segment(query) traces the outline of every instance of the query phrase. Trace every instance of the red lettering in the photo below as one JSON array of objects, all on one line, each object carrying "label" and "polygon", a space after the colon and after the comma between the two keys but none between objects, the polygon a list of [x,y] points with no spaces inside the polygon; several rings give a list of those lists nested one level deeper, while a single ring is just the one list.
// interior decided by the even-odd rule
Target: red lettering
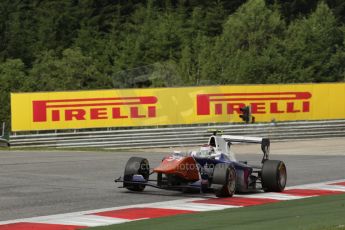
[{"label": "red lettering", "polygon": [[140,115],[139,112],[138,107],[130,107],[130,112],[131,118],[143,118],[147,116],[144,115]]},{"label": "red lettering", "polygon": [[[96,107],[91,109],[90,110],[90,119],[108,119],[105,106],[111,106],[113,107],[112,113],[114,118],[128,118],[128,116],[121,116],[119,108],[113,106],[122,106],[126,107],[130,105],[153,105],[157,103],[157,97],[153,96],[145,96],[141,97],[121,97],[99,98],[84,98],[68,99],[46,100],[32,101],[33,118],[33,122],[45,122],[49,119],[48,116],[50,114],[52,121],[60,121],[63,113],[65,114],[65,120],[85,120],[86,111],[82,109],[67,109],[70,108],[75,108]],[[155,106],[148,106],[148,117],[156,117],[156,111]],[[147,117],[143,115],[139,115],[135,108],[133,111],[134,116],[141,117]],[[103,108],[96,108],[101,107]]]},{"label": "red lettering", "polygon": [[123,116],[122,117],[120,108],[112,108],[112,117],[113,119],[128,118],[128,116]]},{"label": "red lettering", "polygon": [[222,104],[215,104],[215,114],[217,115],[221,115],[222,113]]},{"label": "red lettering", "polygon": [[263,114],[267,113],[265,111],[265,103],[253,103],[249,104],[251,105],[251,112],[254,114]]},{"label": "red lettering", "polygon": [[294,103],[292,102],[288,102],[287,105],[287,113],[296,113],[301,111],[299,110],[295,110],[294,105]]},{"label": "red lettering", "polygon": [[[223,102],[227,104],[232,104],[232,102],[238,102],[238,101],[249,103],[253,101],[287,101],[291,100],[296,101],[305,100],[311,98],[311,93],[307,92],[268,92],[264,93],[237,93],[215,94],[199,94],[196,99],[197,105],[197,115],[211,115],[211,105],[215,104],[217,109],[217,104],[215,103]],[[258,110],[257,108],[258,113],[263,113],[262,108],[258,104]],[[280,113],[277,107],[273,106],[272,110],[277,112],[275,113]],[[291,111],[295,111],[293,105],[289,105]],[[219,110],[215,109],[215,114],[221,114]],[[235,112],[231,108],[227,110],[229,111]]]},{"label": "red lettering", "polygon": [[200,94],[202,95],[197,95],[197,115],[210,115],[210,98],[211,96],[207,94]]},{"label": "red lettering", "polygon": [[302,111],[305,112],[309,112],[310,110],[310,103],[308,101],[304,101],[302,107]]},{"label": "red lettering", "polygon": [[154,106],[149,106],[148,109],[148,117],[156,117],[156,107]]},{"label": "red lettering", "polygon": [[33,122],[43,122],[47,121],[47,101],[34,101],[32,102],[33,106]]},{"label": "red lettering", "polygon": [[105,108],[91,108],[90,111],[90,119],[105,119],[109,118],[107,116],[107,109]]},{"label": "red lettering", "polygon": [[65,119],[66,121],[70,121],[74,119],[72,118],[75,118],[75,120],[85,120],[85,117],[86,111],[82,109],[68,109],[70,110],[65,110]]},{"label": "red lettering", "polygon": [[52,110],[52,121],[60,121],[60,111],[58,110]]},{"label": "red lettering", "polygon": [[230,104],[231,103],[227,104],[227,113],[230,114],[234,114],[235,111],[237,114],[241,114],[240,108],[245,107],[245,104],[243,103],[232,103]]},{"label": "red lettering", "polygon": [[270,113],[284,113],[284,111],[283,110],[279,110],[278,105],[278,103],[276,102],[272,102],[274,103],[270,103]]}]

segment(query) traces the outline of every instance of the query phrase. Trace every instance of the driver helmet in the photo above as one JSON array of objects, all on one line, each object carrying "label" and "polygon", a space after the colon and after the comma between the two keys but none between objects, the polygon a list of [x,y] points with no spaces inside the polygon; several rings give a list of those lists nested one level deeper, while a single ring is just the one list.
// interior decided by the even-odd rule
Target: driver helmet
[{"label": "driver helmet", "polygon": [[212,146],[208,145],[205,145],[201,147],[200,150],[200,156],[205,157],[211,156],[214,152],[214,148]]}]

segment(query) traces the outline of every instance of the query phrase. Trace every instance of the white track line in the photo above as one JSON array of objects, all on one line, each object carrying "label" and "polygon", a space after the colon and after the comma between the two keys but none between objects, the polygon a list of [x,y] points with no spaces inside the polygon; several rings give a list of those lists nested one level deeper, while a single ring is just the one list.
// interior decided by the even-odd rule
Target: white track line
[{"label": "white track line", "polygon": [[345,186],[335,185],[320,185],[318,186],[313,186],[303,187],[306,188],[311,189],[326,190],[337,191],[341,192],[345,192]]},{"label": "white track line", "polygon": [[[345,182],[344,178],[339,180],[335,180],[322,182],[306,184],[302,185],[298,185],[286,187],[286,189],[310,189],[311,187],[318,188],[321,186],[327,185],[336,183]],[[330,185],[332,186],[334,185]],[[334,186],[336,186],[335,184]]]},{"label": "white track line", "polygon": [[148,207],[153,204],[156,205],[160,205],[162,206],[167,203],[172,202],[188,202],[197,200],[201,200],[203,198],[186,198],[188,199],[183,199],[171,201],[160,202],[150,203],[138,204],[123,206],[114,207],[99,209],[90,210],[84,211],[67,213],[52,215],[43,216],[27,218],[10,220],[6,221],[2,221],[1,220],[0,225],[15,223],[24,222],[43,222],[49,220],[68,218],[71,218],[77,216],[87,215],[91,215],[95,213],[105,212],[119,210],[133,208],[139,208]]},{"label": "white track line", "polygon": [[[229,208],[238,208],[241,206],[223,205],[213,204],[193,203],[189,201],[190,202],[175,202],[159,204],[154,203],[150,204],[149,204],[145,207],[156,208],[174,209],[178,210],[195,211],[210,211],[221,210]],[[196,199],[199,200],[204,200],[202,199]]]},{"label": "white track line", "polygon": [[66,225],[85,226],[92,227],[109,225],[123,223],[130,221],[126,219],[125,219],[106,217],[105,217],[94,215],[78,215],[74,216],[65,217],[57,218],[48,218],[45,220],[40,220],[38,221],[33,219],[32,221],[27,222],[34,223],[57,224]]},{"label": "white track line", "polygon": [[271,193],[265,193],[251,194],[247,194],[235,195],[236,197],[249,198],[261,198],[272,199],[284,201],[285,200],[291,200],[307,198],[309,196],[298,196],[286,194],[278,193],[273,193],[269,192]]}]

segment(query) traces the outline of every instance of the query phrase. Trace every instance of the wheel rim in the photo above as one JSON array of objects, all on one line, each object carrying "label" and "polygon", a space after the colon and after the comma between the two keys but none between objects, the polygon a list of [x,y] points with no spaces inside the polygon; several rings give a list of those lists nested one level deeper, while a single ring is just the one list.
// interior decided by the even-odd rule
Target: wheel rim
[{"label": "wheel rim", "polygon": [[140,167],[138,171],[138,173],[142,175],[144,178],[144,179],[148,180],[150,172],[149,169],[149,165],[147,160],[146,160],[142,162],[141,161]]},{"label": "wheel rim", "polygon": [[279,176],[278,181],[281,188],[285,188],[286,183],[287,179],[286,168],[284,164],[282,163],[281,163],[278,169],[279,171]]},{"label": "wheel rim", "polygon": [[235,190],[236,184],[236,174],[235,169],[231,167],[230,169],[229,167],[228,180],[228,185],[227,185],[229,193],[233,194]]}]

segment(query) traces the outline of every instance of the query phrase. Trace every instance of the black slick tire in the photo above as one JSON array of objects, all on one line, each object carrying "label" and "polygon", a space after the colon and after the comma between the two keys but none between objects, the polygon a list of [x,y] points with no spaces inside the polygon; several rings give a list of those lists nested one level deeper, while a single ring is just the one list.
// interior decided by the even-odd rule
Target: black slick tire
[{"label": "black slick tire", "polygon": [[265,192],[282,192],[285,188],[287,180],[287,174],[286,167],[284,163],[284,162],[277,160],[266,160],[263,164],[261,175],[262,186]]},{"label": "black slick tire", "polygon": [[236,169],[232,165],[220,163],[215,166],[213,174],[212,183],[212,184],[217,185],[219,185],[214,188],[215,195],[218,197],[232,197],[235,192],[236,188]]},{"label": "black slick tire", "polygon": [[128,183],[128,181],[132,181],[133,177],[133,175],[142,175],[146,182],[149,178],[150,171],[149,170],[149,163],[147,159],[139,157],[131,157],[127,162],[126,167],[125,165],[124,178],[123,187],[124,187],[131,191],[142,191],[145,189],[145,185]]}]

